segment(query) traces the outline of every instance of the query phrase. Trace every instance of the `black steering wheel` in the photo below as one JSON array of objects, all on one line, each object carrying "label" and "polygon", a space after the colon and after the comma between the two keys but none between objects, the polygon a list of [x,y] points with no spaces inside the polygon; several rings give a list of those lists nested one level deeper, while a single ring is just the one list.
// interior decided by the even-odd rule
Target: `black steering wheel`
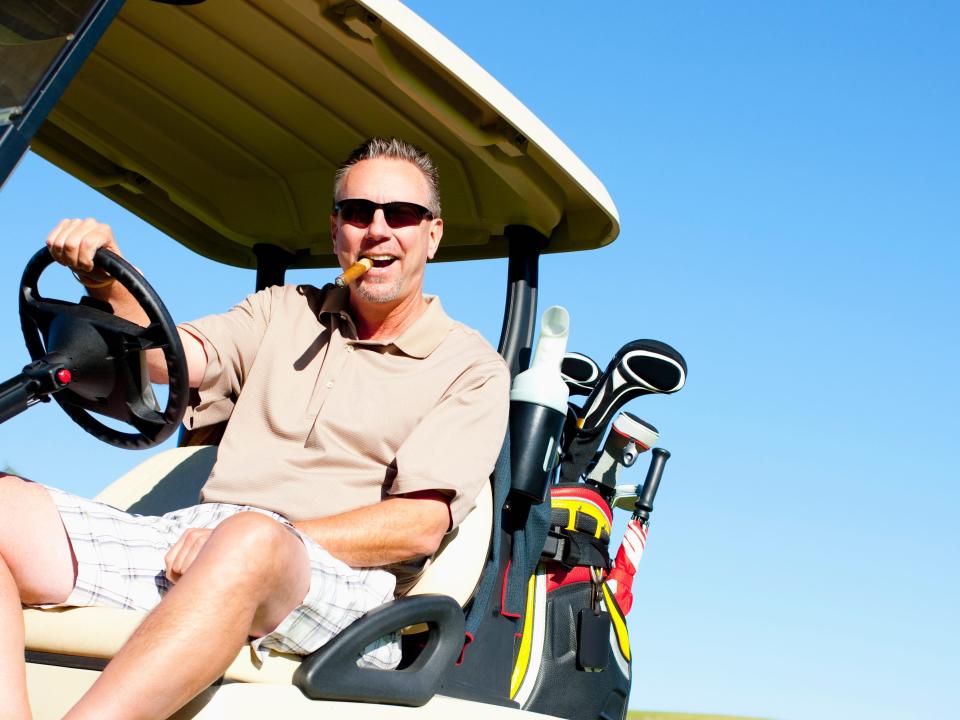
[{"label": "black steering wheel", "polygon": [[[176,326],[157,293],[137,270],[114,253],[100,248],[95,254],[93,266],[106,272],[130,292],[149,318],[150,324],[145,328],[114,315],[110,304],[87,297],[76,303],[43,298],[37,288],[38,280],[45,269],[55,261],[44,247],[29,260],[22,277],[19,298],[21,325],[28,350],[34,361],[53,355],[70,370],[71,379],[68,386],[52,395],[67,414],[85,430],[99,439],[118,447],[136,449],[153,447],[169,437],[177,428],[187,408],[189,391],[186,359]],[[162,349],[169,377],[169,392],[166,406],[161,412],[151,386],[145,355],[147,349]],[[137,431],[132,433],[118,431],[94,419],[92,412],[125,422]]]}]

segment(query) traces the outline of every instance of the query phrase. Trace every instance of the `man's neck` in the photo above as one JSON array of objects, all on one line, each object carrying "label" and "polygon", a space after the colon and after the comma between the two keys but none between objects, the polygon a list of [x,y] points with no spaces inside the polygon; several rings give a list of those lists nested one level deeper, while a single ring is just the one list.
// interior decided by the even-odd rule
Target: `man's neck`
[{"label": "man's neck", "polygon": [[395,339],[414,323],[427,308],[428,304],[421,292],[413,293],[396,303],[372,303],[359,298],[351,291],[349,302],[351,314],[356,324],[358,339],[381,341]]}]

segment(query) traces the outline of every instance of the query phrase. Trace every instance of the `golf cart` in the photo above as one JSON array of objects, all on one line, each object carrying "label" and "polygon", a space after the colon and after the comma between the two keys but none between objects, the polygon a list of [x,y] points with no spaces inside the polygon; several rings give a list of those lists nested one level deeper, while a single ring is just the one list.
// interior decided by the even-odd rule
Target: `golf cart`
[{"label": "golf cart", "polygon": [[[401,136],[430,152],[440,169],[445,228],[441,262],[509,257],[506,303],[499,350],[515,376],[529,365],[536,319],[538,257],[543,253],[587,250],[613,242],[619,230],[617,211],[601,183],[545,126],[485,72],[429,26],[395,0],[256,0],[186,3],[146,0],[9,0],[0,11],[0,175],[5,180],[28,147],[190,249],[214,261],[256,270],[256,290],[282,283],[287,269],[337,267],[329,242],[328,220],[334,165],[366,136]],[[244,650],[222,678],[174,717],[191,718],[278,716],[432,717],[514,717],[623,718],[630,689],[630,648],[622,613],[604,583],[591,578],[548,600],[542,558],[545,538],[557,523],[549,502],[512,491],[513,459],[525,454],[525,428],[513,423],[491,485],[409,595],[370,613],[307,659],[276,654],[258,666]],[[182,349],[163,302],[134,268],[103,252],[97,262],[134,294],[152,320],[149,328],[134,328],[88,300],[79,304],[43,298],[37,284],[50,259],[40,250],[27,265],[19,293],[23,330],[32,361],[20,375],[0,385],[0,422],[51,396],[79,424],[101,440],[125,447],[152,447],[177,429],[188,396]],[[61,717],[143,618],[138,613],[100,608],[25,611],[28,677],[35,718]],[[97,499],[133,512],[155,514],[193,503],[216,455],[216,430],[183,431],[178,448],[154,456],[102,492]],[[578,496],[568,502],[555,547],[559,559],[577,564],[564,541],[579,533],[610,541],[609,502]],[[404,629],[404,661],[396,671],[363,670],[354,663],[359,650],[387,632]],[[144,349],[163,348],[172,382],[165,409],[158,408],[141,370]],[[629,352],[667,357],[665,378],[646,373],[652,392],[672,392],[682,386],[686,367],[672,349],[647,345]],[[590,607],[607,618],[585,661],[580,610]],[[120,432],[96,419],[97,414],[126,422],[133,432]]]}]

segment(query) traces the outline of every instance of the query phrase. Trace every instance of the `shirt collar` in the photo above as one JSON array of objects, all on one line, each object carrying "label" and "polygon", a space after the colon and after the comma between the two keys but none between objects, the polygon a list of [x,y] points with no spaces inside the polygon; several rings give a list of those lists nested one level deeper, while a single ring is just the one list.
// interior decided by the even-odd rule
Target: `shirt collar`
[{"label": "shirt collar", "polygon": [[[426,358],[436,349],[447,335],[453,325],[453,320],[447,316],[438,297],[431,295],[424,295],[427,305],[426,310],[399,336],[391,341],[353,341],[359,343],[375,345],[394,345],[405,354],[421,359]],[[327,287],[319,314],[333,314],[347,317],[353,325],[349,312],[349,289],[332,286]]]},{"label": "shirt collar", "polygon": [[427,305],[426,310],[399,337],[394,340],[394,344],[407,355],[422,359],[428,356],[437,348],[447,335],[453,325],[453,320],[446,315],[437,296],[424,295]]},{"label": "shirt collar", "polygon": [[322,304],[318,315],[331,314],[338,315],[345,314],[349,315],[348,310],[348,302],[349,292],[348,288],[342,287],[338,287],[332,284],[327,284],[324,289]]}]

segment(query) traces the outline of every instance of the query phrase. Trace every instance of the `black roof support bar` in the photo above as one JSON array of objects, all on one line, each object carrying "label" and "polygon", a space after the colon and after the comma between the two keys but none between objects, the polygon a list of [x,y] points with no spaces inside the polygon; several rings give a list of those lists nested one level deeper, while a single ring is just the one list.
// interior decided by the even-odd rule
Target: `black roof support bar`
[{"label": "black roof support bar", "polygon": [[510,225],[503,230],[509,245],[508,283],[504,319],[498,350],[510,369],[512,377],[526,369],[529,365],[536,321],[539,256],[548,243],[548,239],[527,226]]},{"label": "black roof support bar", "polygon": [[283,285],[287,268],[291,265],[294,259],[294,255],[276,245],[261,243],[253,246],[253,251],[257,259],[256,280],[256,292],[269,287]]}]

